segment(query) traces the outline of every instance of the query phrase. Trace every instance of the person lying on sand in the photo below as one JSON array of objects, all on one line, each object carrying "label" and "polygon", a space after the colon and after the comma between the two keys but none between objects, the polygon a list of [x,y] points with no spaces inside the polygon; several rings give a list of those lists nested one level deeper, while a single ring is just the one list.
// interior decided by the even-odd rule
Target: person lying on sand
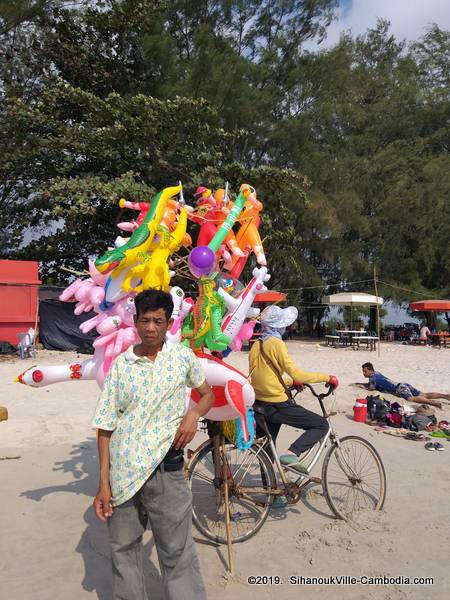
[{"label": "person lying on sand", "polygon": [[441,408],[441,402],[437,402],[436,399],[442,399],[450,401],[450,394],[435,392],[423,392],[417,389],[410,384],[406,383],[396,383],[389,379],[379,372],[375,371],[372,363],[368,362],[362,365],[362,371],[364,376],[370,380],[367,384],[355,384],[364,389],[375,390],[382,392],[389,393],[406,400],[423,404],[429,404]]}]

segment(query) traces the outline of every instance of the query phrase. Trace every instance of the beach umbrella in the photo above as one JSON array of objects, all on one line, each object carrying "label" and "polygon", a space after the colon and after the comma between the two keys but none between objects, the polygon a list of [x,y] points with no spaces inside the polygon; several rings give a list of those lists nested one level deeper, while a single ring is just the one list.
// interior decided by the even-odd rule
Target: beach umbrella
[{"label": "beach umbrella", "polygon": [[[450,300],[422,300],[409,303],[409,308],[414,311],[427,312],[439,313],[440,312],[446,312],[450,311]],[[432,315],[430,323],[436,326],[436,315]]]},{"label": "beach umbrella", "polygon": [[286,299],[286,294],[284,293],[273,290],[272,291],[268,290],[270,291],[263,292],[256,295],[255,299],[255,303],[275,303],[287,300]]},{"label": "beach umbrella", "polygon": [[450,311],[450,300],[422,300],[420,301],[416,301],[409,304],[410,309],[414,311],[430,311],[443,312]]}]

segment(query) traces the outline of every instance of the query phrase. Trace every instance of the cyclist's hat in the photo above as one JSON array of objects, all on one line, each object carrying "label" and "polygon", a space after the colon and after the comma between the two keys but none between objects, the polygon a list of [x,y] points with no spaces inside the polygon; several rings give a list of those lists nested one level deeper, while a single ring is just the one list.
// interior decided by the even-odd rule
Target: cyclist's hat
[{"label": "cyclist's hat", "polygon": [[284,309],[276,305],[271,305],[262,311],[260,318],[261,324],[275,329],[279,329],[287,327],[297,320],[298,316],[298,309],[293,306],[288,307]]}]

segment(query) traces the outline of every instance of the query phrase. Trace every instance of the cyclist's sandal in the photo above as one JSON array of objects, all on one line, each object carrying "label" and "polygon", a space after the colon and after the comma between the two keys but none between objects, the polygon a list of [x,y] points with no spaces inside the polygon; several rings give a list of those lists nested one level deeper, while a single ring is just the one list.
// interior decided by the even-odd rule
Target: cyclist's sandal
[{"label": "cyclist's sandal", "polygon": [[293,455],[280,455],[280,461],[282,465],[290,467],[301,473],[308,474],[307,468],[299,461],[297,456]]},{"label": "cyclist's sandal", "polygon": [[286,497],[282,495],[281,496],[277,496],[274,500],[271,506],[272,509],[277,509],[284,508],[287,506],[288,502]]}]

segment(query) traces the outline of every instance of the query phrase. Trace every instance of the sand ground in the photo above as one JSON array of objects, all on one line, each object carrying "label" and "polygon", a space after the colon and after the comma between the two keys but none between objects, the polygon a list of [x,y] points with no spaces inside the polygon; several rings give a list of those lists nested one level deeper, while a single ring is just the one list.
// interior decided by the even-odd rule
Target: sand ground
[{"label": "sand ground", "polygon": [[[268,520],[256,537],[234,547],[237,575],[233,581],[224,576],[225,548],[210,543],[194,531],[209,598],[223,600],[237,597],[241,600],[275,597],[288,600],[295,598],[400,600],[407,599],[442,600],[450,595],[450,577],[448,569],[450,553],[450,442],[444,452],[427,452],[422,442],[411,442],[376,432],[369,426],[353,422],[349,417],[354,400],[360,393],[349,383],[362,380],[360,364],[371,359],[376,368],[397,381],[406,381],[425,391],[450,391],[450,350],[383,344],[380,358],[373,352],[326,348],[315,343],[287,342],[291,353],[302,368],[336,374],[341,381],[336,403],[339,414],[332,420],[340,435],[355,433],[371,441],[380,452],[387,471],[387,499],[382,513],[361,516],[353,525],[332,518],[319,486],[312,486],[297,505],[270,513]],[[1,492],[0,525],[0,598],[7,600],[79,600],[89,597],[107,600],[111,599],[109,550],[105,526],[95,519],[91,502],[97,489],[98,473],[94,431],[89,427],[98,392],[95,382],[70,382],[35,390],[12,382],[13,378],[31,364],[51,364],[76,360],[75,354],[43,351],[32,362],[9,358],[0,362],[0,404],[8,408],[10,420],[0,423],[0,486]],[[381,585],[373,586],[291,586],[286,580],[292,575],[327,577],[333,575],[434,577],[432,586]],[[150,600],[162,599],[157,557],[150,532],[145,535],[146,575]],[[258,575],[280,575],[286,582],[280,586],[249,586],[247,576]],[[278,447],[281,453],[299,433],[284,427],[280,435]],[[235,352],[229,359],[232,364],[246,370],[247,354]],[[306,407],[315,408],[314,400],[305,392],[301,400]],[[438,418],[450,418],[449,407],[436,413]],[[203,434],[198,434],[191,448],[205,439]]]}]

